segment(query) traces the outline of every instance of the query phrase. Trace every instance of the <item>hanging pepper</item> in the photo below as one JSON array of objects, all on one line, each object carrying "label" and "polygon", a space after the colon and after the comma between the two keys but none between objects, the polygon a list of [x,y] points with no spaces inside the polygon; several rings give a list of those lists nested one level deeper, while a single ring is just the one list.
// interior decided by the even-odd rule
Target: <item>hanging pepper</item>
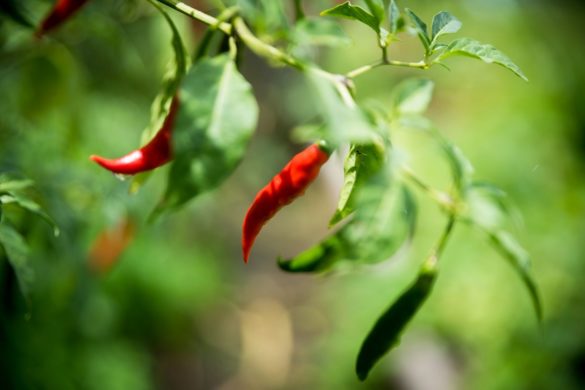
[{"label": "hanging pepper", "polygon": [[316,178],[322,165],[328,160],[330,153],[323,145],[313,144],[308,147],[293,157],[290,161],[265,187],[258,192],[244,219],[243,225],[242,248],[244,261],[247,263],[251,248],[263,225],[275,215],[278,210],[303,194],[305,190]]},{"label": "hanging pepper", "polygon": [[179,104],[178,98],[175,96],[172,101],[169,112],[161,128],[150,142],[141,148],[133,151],[117,159],[108,159],[94,155],[90,156],[90,159],[96,162],[106,169],[114,173],[131,175],[154,169],[161,166],[170,161],[172,157],[171,138],[171,134]]},{"label": "hanging pepper", "polygon": [[89,0],[57,0],[54,6],[43,20],[37,30],[36,34],[37,38],[42,36],[49,31],[59,26],[68,19],[85,4]]}]

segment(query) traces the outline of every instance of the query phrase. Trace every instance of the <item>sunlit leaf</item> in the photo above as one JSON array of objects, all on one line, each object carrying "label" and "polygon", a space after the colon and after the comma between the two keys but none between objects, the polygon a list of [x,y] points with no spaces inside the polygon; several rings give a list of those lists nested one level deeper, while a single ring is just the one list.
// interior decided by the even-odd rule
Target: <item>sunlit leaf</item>
[{"label": "sunlit leaf", "polygon": [[350,4],[352,3],[348,1],[329,9],[322,11],[321,14],[323,16],[332,16],[350,19],[358,21],[370,27],[377,33],[380,31],[379,20],[373,15],[369,13],[361,7]]},{"label": "sunlit leaf", "polygon": [[377,361],[399,343],[401,333],[417,312],[426,300],[430,293],[434,284],[436,276],[436,271],[432,270],[425,270],[420,273],[416,281],[385,311],[372,328],[361,346],[356,363],[356,371],[358,378],[362,381],[366,379],[370,371]]},{"label": "sunlit leaf", "polygon": [[346,46],[350,44],[351,40],[340,27],[338,23],[325,19],[305,18],[296,23],[294,31],[295,40],[300,44],[312,45],[335,46]]},{"label": "sunlit leaf", "polygon": [[400,30],[400,26],[401,16],[399,8],[396,4],[395,0],[391,0],[387,7],[388,18],[390,27],[390,33],[395,34]]},{"label": "sunlit leaf", "polygon": [[326,126],[322,127],[323,133],[320,137],[334,145],[338,145],[346,143],[368,143],[378,137],[376,130],[365,114],[355,103],[348,89],[340,83],[323,77],[315,69],[310,69],[305,72],[310,86],[313,92],[315,104],[319,104],[319,111]]},{"label": "sunlit leaf", "polygon": [[434,84],[432,81],[425,79],[407,79],[394,88],[392,99],[392,109],[394,113],[399,115],[408,114],[421,114],[427,109],[431,101],[434,88]]},{"label": "sunlit leaf", "polygon": [[462,25],[462,23],[449,12],[443,11],[433,16],[432,26],[431,47],[434,47],[436,42],[439,37],[445,34],[453,33],[458,32]]},{"label": "sunlit leaf", "polygon": [[4,176],[0,176],[0,193],[7,192],[23,190],[32,186],[35,183],[31,180],[25,179],[12,179],[8,177]]},{"label": "sunlit leaf", "polygon": [[407,8],[405,10],[408,15],[413,23],[416,30],[419,38],[424,47],[426,52],[428,53],[430,49],[430,45],[431,41],[428,35],[427,26],[414,12]]},{"label": "sunlit leaf", "polygon": [[180,90],[181,104],[177,116],[173,138],[173,149],[175,153],[175,159],[171,165],[166,192],[157,212],[179,206],[202,193],[216,188],[232,173],[243,157],[248,142],[255,128],[258,115],[258,108],[249,84],[238,71],[232,59],[226,53],[211,59],[204,59],[192,67],[184,79]]},{"label": "sunlit leaf", "polygon": [[354,207],[355,195],[360,186],[364,184],[369,177],[381,168],[383,161],[383,147],[376,144],[357,145],[355,144],[351,146],[344,164],[344,184],[340,194],[337,208],[329,223],[331,225],[335,224],[346,217],[354,211]]},{"label": "sunlit leaf", "polygon": [[537,285],[530,274],[531,260],[528,253],[509,232],[501,231],[488,232],[492,243],[499,252],[508,260],[523,282],[530,295],[534,310],[539,321],[541,321],[543,316],[542,305]]},{"label": "sunlit leaf", "polygon": [[10,226],[4,223],[0,223],[0,244],[4,249],[6,255],[10,263],[16,274],[20,289],[25,297],[29,297],[31,286],[34,280],[34,272],[29,262],[28,253],[29,255],[29,248],[20,233]]},{"label": "sunlit leaf", "polygon": [[519,67],[507,56],[493,46],[488,44],[484,44],[469,38],[462,38],[451,42],[437,58],[434,62],[439,62],[453,55],[461,55],[479,59],[487,63],[494,63],[502,66],[510,70],[523,79],[528,80]]}]

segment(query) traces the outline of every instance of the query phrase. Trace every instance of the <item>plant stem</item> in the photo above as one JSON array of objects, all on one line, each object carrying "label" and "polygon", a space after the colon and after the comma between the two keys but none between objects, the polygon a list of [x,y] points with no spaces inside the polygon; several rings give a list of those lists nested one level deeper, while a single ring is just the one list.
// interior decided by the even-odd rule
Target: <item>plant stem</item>
[{"label": "plant stem", "polygon": [[456,206],[452,197],[448,193],[434,189],[417,176],[410,168],[406,167],[402,167],[401,172],[406,178],[419,188],[426,193],[434,200],[444,209],[450,214],[455,214]]},{"label": "plant stem", "polygon": [[305,14],[302,5],[302,0],[294,0],[295,14],[295,18],[297,21],[301,20],[305,18]]},{"label": "plant stem", "polygon": [[258,38],[250,31],[241,17],[236,17],[233,21],[233,26],[238,35],[250,50],[251,50],[259,56],[272,60],[278,61],[295,68],[301,70],[305,69],[304,65],[297,60],[273,46],[269,45]]},{"label": "plant stem", "polygon": [[387,60],[383,59],[375,62],[371,64],[360,67],[347,73],[346,77],[350,78],[354,78],[367,72],[375,68],[382,66],[393,66],[414,68],[421,69],[427,69],[430,67],[425,61],[413,62],[396,61],[392,60]]},{"label": "plant stem", "polygon": [[195,19],[200,21],[210,26],[214,26],[223,32],[229,35],[232,33],[232,25],[225,22],[221,22],[216,18],[192,7],[178,0],[156,0],[159,2]]}]

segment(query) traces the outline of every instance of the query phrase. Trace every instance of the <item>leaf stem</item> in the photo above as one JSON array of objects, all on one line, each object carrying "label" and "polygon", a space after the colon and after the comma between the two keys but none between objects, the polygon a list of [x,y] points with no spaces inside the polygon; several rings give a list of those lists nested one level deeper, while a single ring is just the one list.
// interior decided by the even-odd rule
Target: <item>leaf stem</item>
[{"label": "leaf stem", "polygon": [[346,77],[350,78],[354,78],[367,72],[375,68],[388,65],[391,66],[405,67],[421,69],[427,69],[431,66],[423,60],[416,62],[407,62],[383,59],[367,65],[355,69],[347,73]]},{"label": "leaf stem", "polygon": [[216,18],[192,7],[178,0],[155,0],[157,1],[195,19],[200,21],[206,24],[212,26],[216,26],[220,30],[225,33],[229,35],[232,33],[232,25],[228,23],[220,21]]},{"label": "leaf stem", "polygon": [[443,208],[451,214],[455,214],[456,206],[452,196],[445,192],[437,190],[426,183],[415,174],[410,168],[406,167],[402,167],[401,172],[405,177],[420,189],[429,195],[433,199]]},{"label": "leaf stem", "polygon": [[280,62],[300,70],[305,69],[304,65],[297,60],[273,46],[269,45],[258,38],[251,32],[241,17],[236,17],[233,21],[233,26],[238,35],[246,45],[251,50],[259,56]]}]

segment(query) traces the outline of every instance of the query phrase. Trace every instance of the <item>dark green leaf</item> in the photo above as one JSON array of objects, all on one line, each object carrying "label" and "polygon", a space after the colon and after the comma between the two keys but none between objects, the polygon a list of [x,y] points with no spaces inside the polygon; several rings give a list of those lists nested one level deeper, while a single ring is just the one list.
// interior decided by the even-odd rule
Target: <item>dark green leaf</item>
[{"label": "dark green leaf", "polygon": [[2,0],[0,3],[0,14],[5,15],[17,23],[26,27],[33,28],[34,26],[32,22],[30,21],[30,17],[24,7],[21,0]]},{"label": "dark green leaf", "polygon": [[521,70],[511,59],[491,45],[481,43],[473,39],[467,38],[462,38],[451,42],[434,62],[437,63],[453,55],[461,55],[479,59],[487,63],[494,63],[502,66],[510,70],[523,79],[528,80]]},{"label": "dark green leaf", "polygon": [[409,114],[422,114],[427,108],[431,101],[434,88],[434,84],[432,81],[425,79],[407,79],[394,88],[392,99],[392,111],[396,114],[400,115]]},{"label": "dark green leaf", "polygon": [[348,89],[341,81],[335,80],[331,80],[322,76],[317,70],[311,68],[305,73],[310,86],[314,92],[315,102],[315,106],[319,108],[319,113],[324,117],[322,118],[326,125],[322,129],[324,132],[321,138],[335,145],[340,145],[346,143],[368,143],[379,137],[374,127],[370,122],[364,113],[355,103]]},{"label": "dark green leaf", "polygon": [[530,273],[531,263],[530,256],[526,251],[509,232],[501,231],[488,232],[492,243],[499,252],[508,260],[520,277],[528,291],[538,320],[541,321],[543,314],[541,301],[537,286]]},{"label": "dark green leaf", "polygon": [[366,379],[370,371],[377,361],[398,344],[402,332],[406,326],[411,320],[430,294],[436,278],[436,271],[432,270],[425,270],[420,273],[416,281],[387,309],[377,321],[367,336],[362,345],[356,363],[356,371],[358,378],[362,381]]},{"label": "dark green leaf", "polygon": [[414,12],[407,8],[405,11],[409,16],[415,27],[417,34],[425,49],[425,52],[428,53],[430,49],[430,43],[431,41],[428,35],[427,26]]},{"label": "dark green leaf", "polygon": [[179,206],[196,196],[217,187],[231,174],[243,157],[248,142],[255,128],[258,115],[258,108],[249,84],[237,70],[234,61],[225,53],[212,59],[205,59],[193,66],[183,81],[179,95],[181,104],[177,115],[173,137],[173,146],[175,157],[170,170],[167,188],[164,198],[157,211]]},{"label": "dark green leaf", "polygon": [[10,264],[13,268],[17,277],[21,291],[25,297],[29,297],[30,293],[31,285],[34,279],[34,273],[32,267],[30,266],[28,257],[29,249],[26,243],[20,233],[10,226],[4,223],[0,224],[0,245],[3,247]]},{"label": "dark green leaf", "polygon": [[462,23],[449,12],[443,11],[433,16],[432,27],[431,47],[434,47],[439,37],[445,34],[453,33],[458,32],[462,25]]},{"label": "dark green leaf", "polygon": [[344,164],[344,183],[336,211],[328,224],[333,225],[345,218],[354,211],[355,195],[360,186],[365,184],[365,182],[369,177],[380,169],[383,163],[384,155],[383,147],[375,144],[358,145],[354,144],[351,147]]},{"label": "dark green leaf", "polygon": [[378,34],[380,30],[379,22],[375,16],[369,13],[361,7],[352,5],[349,1],[346,2],[329,9],[322,11],[321,14],[323,16],[332,16],[350,19],[359,21],[373,29]]},{"label": "dark green leaf", "polygon": [[451,169],[455,187],[461,193],[470,182],[473,172],[473,167],[469,161],[459,148],[444,138],[437,130],[433,129],[432,132],[439,141],[444,152],[449,162]]},{"label": "dark green leaf", "polygon": [[327,19],[322,19],[306,18],[296,23],[294,31],[295,40],[298,44],[305,45],[341,46],[346,46],[350,44],[351,40],[345,33],[337,23]]},{"label": "dark green leaf", "polygon": [[3,204],[7,204],[14,203],[26,210],[40,217],[52,227],[54,235],[57,236],[59,235],[60,231],[55,221],[44,211],[40,205],[26,196],[9,193],[11,194],[0,195],[0,202]]}]

